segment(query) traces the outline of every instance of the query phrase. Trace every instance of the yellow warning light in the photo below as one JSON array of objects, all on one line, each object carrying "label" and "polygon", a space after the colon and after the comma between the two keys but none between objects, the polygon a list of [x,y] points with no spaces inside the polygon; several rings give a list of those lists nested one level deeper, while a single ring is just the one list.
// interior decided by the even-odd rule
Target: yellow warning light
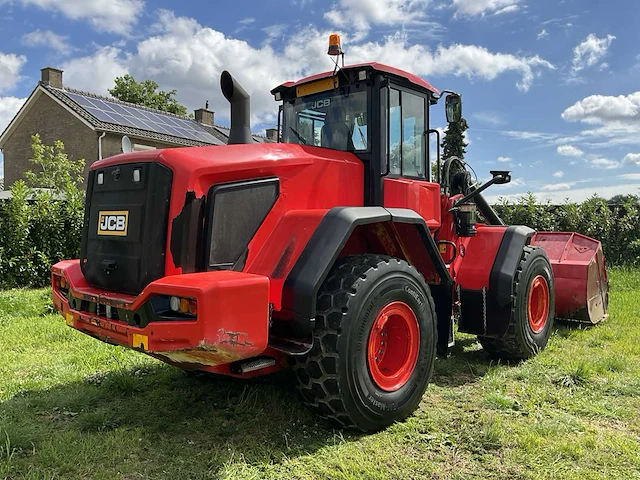
[{"label": "yellow warning light", "polygon": [[337,56],[344,54],[341,47],[341,40],[339,34],[331,34],[329,38],[329,44],[328,55]]}]

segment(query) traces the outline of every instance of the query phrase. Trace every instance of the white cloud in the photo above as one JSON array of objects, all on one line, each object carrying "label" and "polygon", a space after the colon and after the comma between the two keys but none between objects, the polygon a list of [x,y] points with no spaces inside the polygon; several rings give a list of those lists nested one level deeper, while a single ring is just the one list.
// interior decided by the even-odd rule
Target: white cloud
[{"label": "white cloud", "polygon": [[[311,74],[333,69],[332,61],[326,54],[326,39],[331,31],[321,31],[312,26],[299,29],[292,33],[280,32],[287,39],[276,47],[268,40],[257,48],[245,41],[228,37],[216,30],[203,26],[195,19],[177,16],[172,12],[162,9],[158,14],[158,23],[153,26],[154,36],[138,41],[136,52],[128,53],[114,47],[103,47],[91,56],[70,60],[64,65],[66,85],[104,94],[107,88],[111,88],[115,77],[128,72],[139,80],[150,78],[156,80],[162,89],[178,89],[178,101],[190,108],[202,105],[208,99],[217,119],[228,119],[229,105],[220,92],[219,81],[220,73],[227,68],[251,95],[252,122],[275,124],[277,107],[269,91],[285,81],[299,79]],[[345,34],[342,39],[349,44],[349,62],[378,61],[424,76],[453,75],[485,80],[490,80],[512,71],[520,76],[518,87],[526,91],[542,69],[554,67],[538,57],[527,58],[508,54],[493,53],[482,47],[456,44],[433,51],[422,45],[410,44],[406,35],[399,33],[375,41],[359,42]]]},{"label": "white cloud", "polygon": [[18,111],[26,100],[26,98],[6,97],[0,97],[0,134],[3,132]]},{"label": "white cloud", "polygon": [[601,157],[596,157],[589,160],[592,166],[599,168],[608,169],[613,169],[618,168],[621,166],[620,162]]},{"label": "white cloud", "polygon": [[536,76],[540,75],[542,69],[556,69],[552,64],[538,56],[530,57],[522,57],[509,54],[493,53],[483,46],[454,44],[447,47],[440,45],[434,53],[422,45],[409,45],[406,35],[396,34],[385,38],[384,42],[372,42],[351,46],[349,50],[350,58],[361,61],[367,61],[376,60],[403,68],[419,75],[432,76],[445,75],[464,76],[470,79],[494,80],[499,75],[509,72],[518,73],[521,77],[516,86],[521,90],[525,92],[529,90]]},{"label": "white cloud", "polygon": [[562,171],[555,171],[557,172],[553,173],[553,176],[557,178],[561,178],[564,177],[564,172]]},{"label": "white cloud", "polygon": [[133,26],[137,23],[137,19],[144,9],[144,0],[18,0],[25,7],[36,6],[46,10],[58,11],[71,20],[87,21],[95,30],[126,35],[130,34]]},{"label": "white cloud", "polygon": [[69,54],[72,50],[72,49],[68,42],[69,37],[67,36],[59,35],[50,30],[38,30],[23,35],[22,39],[22,43],[27,46],[34,47],[48,47],[62,54]]},{"label": "white cloud", "polygon": [[[567,199],[576,202],[583,202],[594,195],[598,195],[604,198],[611,198],[616,195],[621,194],[640,194],[640,183],[629,183],[606,186],[598,185],[581,188],[573,188],[574,185],[568,185],[569,189],[567,189],[567,184],[556,184],[557,188],[550,190],[538,190],[532,192],[539,202],[545,202],[549,201],[553,204],[562,204]],[[486,197],[487,201],[494,203],[498,201],[501,197],[513,201],[517,201],[521,194],[512,194],[508,195],[491,195]],[[626,180],[640,180],[640,178],[629,178]]]},{"label": "white cloud", "polygon": [[361,32],[369,30],[372,25],[407,25],[422,22],[426,17],[426,13],[430,0],[339,0],[333,9],[324,14],[325,18],[335,26]]},{"label": "white cloud", "polygon": [[562,118],[568,121],[585,123],[597,127],[580,132],[582,137],[589,140],[593,146],[602,147],[614,145],[640,145],[640,91],[627,95],[612,96],[594,95],[584,98],[566,109],[562,114]]},{"label": "white cloud", "polygon": [[540,40],[548,36],[549,35],[546,29],[542,29],[538,34],[537,36],[537,40]]},{"label": "white cloud", "polygon": [[509,157],[505,156],[501,156],[496,159],[500,162],[510,162],[512,159]]},{"label": "white cloud", "polygon": [[497,112],[477,112],[472,114],[472,117],[483,123],[485,123],[494,126],[503,125],[507,123],[506,119],[505,119],[504,115]]},{"label": "white cloud", "polygon": [[253,17],[248,17],[239,21],[238,23],[242,25],[248,25],[252,24],[257,20]]},{"label": "white cloud", "polygon": [[489,14],[501,14],[515,11],[519,9],[519,0],[453,0],[452,6],[456,9],[455,15],[478,16],[483,16]]},{"label": "white cloud", "polygon": [[562,118],[569,121],[579,121],[591,124],[602,124],[612,121],[627,121],[631,120],[635,121],[640,120],[640,91],[626,96],[621,95],[616,97],[612,96],[596,95],[592,95],[577,102],[565,110],[562,114]]},{"label": "white cloud", "polygon": [[626,180],[636,180],[640,181],[640,173],[630,173],[628,174],[624,174],[618,175],[617,179],[618,178]]},{"label": "white cloud", "polygon": [[103,95],[108,95],[107,89],[114,87],[114,78],[128,73],[128,68],[124,59],[119,58],[120,50],[113,47],[103,47],[94,54],[90,56],[73,59],[63,64],[61,68],[64,70],[64,82],[66,86]]},{"label": "white cloud", "polygon": [[542,191],[552,191],[565,190],[569,190],[574,186],[576,185],[576,182],[564,182],[562,183],[548,184],[544,185],[539,189]]},{"label": "white cloud", "polygon": [[640,165],[640,154],[634,153],[629,153],[624,157],[623,162],[625,164],[627,164]]},{"label": "white cloud", "polygon": [[7,54],[0,52],[0,93],[13,89],[16,85],[20,78],[20,72],[27,60],[25,56],[13,54]]},{"label": "white cloud", "polygon": [[594,34],[590,34],[582,43],[575,47],[574,52],[573,65],[572,69],[574,73],[589,67],[596,66],[603,57],[607,54],[609,48],[616,37],[612,35],[608,35],[602,38],[598,38]]},{"label": "white cloud", "polygon": [[582,157],[584,154],[584,152],[578,148],[571,145],[561,145],[557,147],[557,153],[563,156],[578,157]]}]

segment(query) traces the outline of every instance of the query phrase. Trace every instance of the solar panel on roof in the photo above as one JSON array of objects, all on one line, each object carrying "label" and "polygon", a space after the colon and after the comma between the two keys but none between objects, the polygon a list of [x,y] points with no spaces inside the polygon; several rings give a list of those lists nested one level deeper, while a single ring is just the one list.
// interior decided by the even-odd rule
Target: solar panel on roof
[{"label": "solar panel on roof", "polygon": [[220,140],[202,128],[194,121],[175,117],[145,110],[131,106],[94,98],[77,93],[65,92],[67,96],[99,120],[108,123],[131,127],[149,131],[207,143],[219,145],[224,144]]}]

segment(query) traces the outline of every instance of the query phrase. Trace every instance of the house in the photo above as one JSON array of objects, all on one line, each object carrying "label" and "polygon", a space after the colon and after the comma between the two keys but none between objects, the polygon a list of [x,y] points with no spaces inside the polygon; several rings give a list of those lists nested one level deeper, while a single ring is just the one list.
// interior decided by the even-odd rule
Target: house
[{"label": "house", "polygon": [[[85,177],[91,163],[99,159],[122,153],[123,149],[142,150],[191,146],[224,145],[228,140],[230,129],[214,124],[214,113],[206,108],[195,110],[193,119],[65,87],[63,83],[63,70],[48,67],[41,70],[42,78],[23,106],[0,136],[0,148],[4,156],[4,185],[8,187],[21,178],[26,170],[31,168],[31,135],[38,133],[44,143],[49,145],[60,139],[64,144],[66,153],[73,159],[84,158],[87,163]],[[254,141],[259,143],[270,142],[270,138],[254,135]],[[276,139],[276,129],[269,129],[266,133]]]}]

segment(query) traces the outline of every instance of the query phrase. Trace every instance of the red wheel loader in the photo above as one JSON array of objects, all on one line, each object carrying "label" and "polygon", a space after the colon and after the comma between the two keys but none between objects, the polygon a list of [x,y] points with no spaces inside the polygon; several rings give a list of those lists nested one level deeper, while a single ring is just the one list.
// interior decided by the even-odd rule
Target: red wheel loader
[{"label": "red wheel loader", "polygon": [[[334,70],[280,85],[271,92],[280,106],[278,143],[253,143],[249,126],[249,96],[227,71],[221,75],[222,92],[231,103],[230,145],[125,153],[93,163],[89,176],[80,259],[60,262],[52,267],[53,301],[69,326],[108,343],[129,347],[181,368],[247,378],[291,367],[295,370],[304,402],[325,418],[360,431],[375,431],[408,417],[418,406],[432,374],[436,353],[445,356],[453,345],[454,317],[459,331],[476,335],[489,354],[508,359],[526,359],[546,347],[556,317],[598,323],[607,317],[608,281],[600,242],[574,233],[538,233],[525,226],[506,226],[481,194],[488,186],[510,182],[509,172],[496,170],[488,183],[474,186],[465,163],[454,157],[438,163],[435,176],[429,167],[430,146],[429,110],[443,95],[421,77],[383,64],[365,63]],[[461,96],[446,92],[447,121],[461,119]],[[341,54],[339,41],[332,36],[331,54]]]}]

